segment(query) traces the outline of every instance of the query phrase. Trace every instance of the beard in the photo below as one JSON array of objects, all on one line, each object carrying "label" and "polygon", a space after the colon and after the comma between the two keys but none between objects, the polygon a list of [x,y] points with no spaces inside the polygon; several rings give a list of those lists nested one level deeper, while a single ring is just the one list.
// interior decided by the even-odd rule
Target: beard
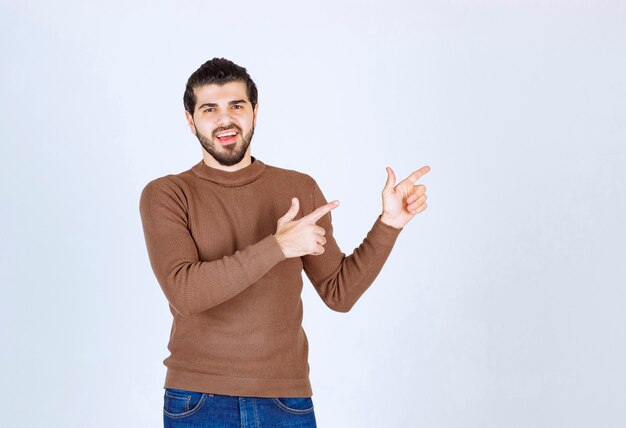
[{"label": "beard", "polygon": [[[243,135],[239,127],[232,125],[221,127],[224,129],[236,129],[238,133],[237,139],[234,143],[227,145],[223,145],[217,141],[217,137],[212,139],[196,130],[196,136],[204,149],[220,164],[224,166],[230,166],[238,164],[244,157],[249,146],[254,133],[254,124],[247,135]],[[243,137],[243,142],[239,143],[239,136]]]}]

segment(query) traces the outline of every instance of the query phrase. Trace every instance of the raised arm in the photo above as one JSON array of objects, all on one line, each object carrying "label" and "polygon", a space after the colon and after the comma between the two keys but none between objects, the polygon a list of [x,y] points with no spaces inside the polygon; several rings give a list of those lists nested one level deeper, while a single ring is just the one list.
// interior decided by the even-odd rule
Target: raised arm
[{"label": "raised arm", "polygon": [[173,308],[182,315],[192,315],[209,309],[233,297],[257,281],[285,257],[274,235],[269,235],[260,241],[230,255],[211,261],[200,261],[195,243],[188,229],[185,196],[179,186],[166,176],[147,183],[140,196],[140,213],[148,254],[153,271],[167,299]]},{"label": "raised arm", "polygon": [[[349,311],[356,302],[377,277],[389,255],[402,228],[393,227],[382,222],[380,214],[376,219],[372,227],[360,245],[348,257],[340,249],[333,236],[332,216],[330,211],[315,223],[324,228],[326,241],[323,254],[317,255],[309,254],[302,257],[304,271],[327,306],[336,311],[343,312]],[[320,188],[315,181],[312,191],[313,209],[323,205],[327,202]]]}]

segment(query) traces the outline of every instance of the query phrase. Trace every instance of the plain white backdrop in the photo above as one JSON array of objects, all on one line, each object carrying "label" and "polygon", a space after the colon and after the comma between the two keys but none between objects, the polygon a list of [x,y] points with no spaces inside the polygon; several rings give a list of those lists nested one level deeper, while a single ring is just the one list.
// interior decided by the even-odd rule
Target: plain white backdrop
[{"label": "plain white backdrop", "polygon": [[309,338],[311,375],[319,427],[621,427],[626,425],[626,225],[626,7],[624,1],[321,1],[317,2],[115,1],[97,2],[0,1],[0,141],[1,145],[0,326],[2,376],[0,425],[10,427],[162,427],[163,386],[171,319],[167,302],[149,266],[138,210],[139,192],[150,179],[185,170],[201,159],[201,147],[185,123],[182,99],[186,78],[206,60],[223,56],[247,68],[259,89],[259,112],[251,153],[266,163],[307,173],[315,177],[328,200],[339,199],[342,205],[332,212],[337,241],[348,255],[358,246],[380,212],[387,165],[393,167],[399,180],[426,164],[432,170],[419,181],[427,187],[428,208],[405,227],[378,279],[348,314],[335,313],[325,307],[304,275],[304,326]]}]

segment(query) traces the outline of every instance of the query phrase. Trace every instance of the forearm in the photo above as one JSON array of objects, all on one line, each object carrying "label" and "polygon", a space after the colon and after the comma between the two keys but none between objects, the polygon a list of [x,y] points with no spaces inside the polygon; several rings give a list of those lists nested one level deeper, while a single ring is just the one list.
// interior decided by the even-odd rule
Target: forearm
[{"label": "forearm", "polygon": [[174,309],[182,315],[192,315],[209,309],[222,303],[235,296],[260,279],[279,262],[284,260],[284,256],[274,236],[270,235],[259,242],[229,256],[225,256],[218,260],[208,261],[194,261],[189,257],[172,257],[155,248],[149,251],[152,268],[159,283],[167,299]]},{"label": "forearm", "polygon": [[341,252],[334,239],[328,240],[324,253],[316,259],[308,258],[305,267],[308,275],[322,299],[331,309],[341,312],[348,312],[356,302],[374,281],[380,272],[390,253],[401,230],[384,223],[379,216],[360,245],[348,256]]}]

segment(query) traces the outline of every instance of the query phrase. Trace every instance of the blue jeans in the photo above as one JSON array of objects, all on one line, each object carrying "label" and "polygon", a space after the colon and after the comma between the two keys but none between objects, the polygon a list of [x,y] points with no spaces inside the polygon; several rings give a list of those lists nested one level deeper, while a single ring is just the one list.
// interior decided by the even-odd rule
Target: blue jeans
[{"label": "blue jeans", "polygon": [[164,428],[262,428],[289,427],[316,428],[316,423],[312,399],[308,397],[298,398],[279,398],[239,397],[198,392],[179,389],[165,388],[163,413],[164,417]]}]

